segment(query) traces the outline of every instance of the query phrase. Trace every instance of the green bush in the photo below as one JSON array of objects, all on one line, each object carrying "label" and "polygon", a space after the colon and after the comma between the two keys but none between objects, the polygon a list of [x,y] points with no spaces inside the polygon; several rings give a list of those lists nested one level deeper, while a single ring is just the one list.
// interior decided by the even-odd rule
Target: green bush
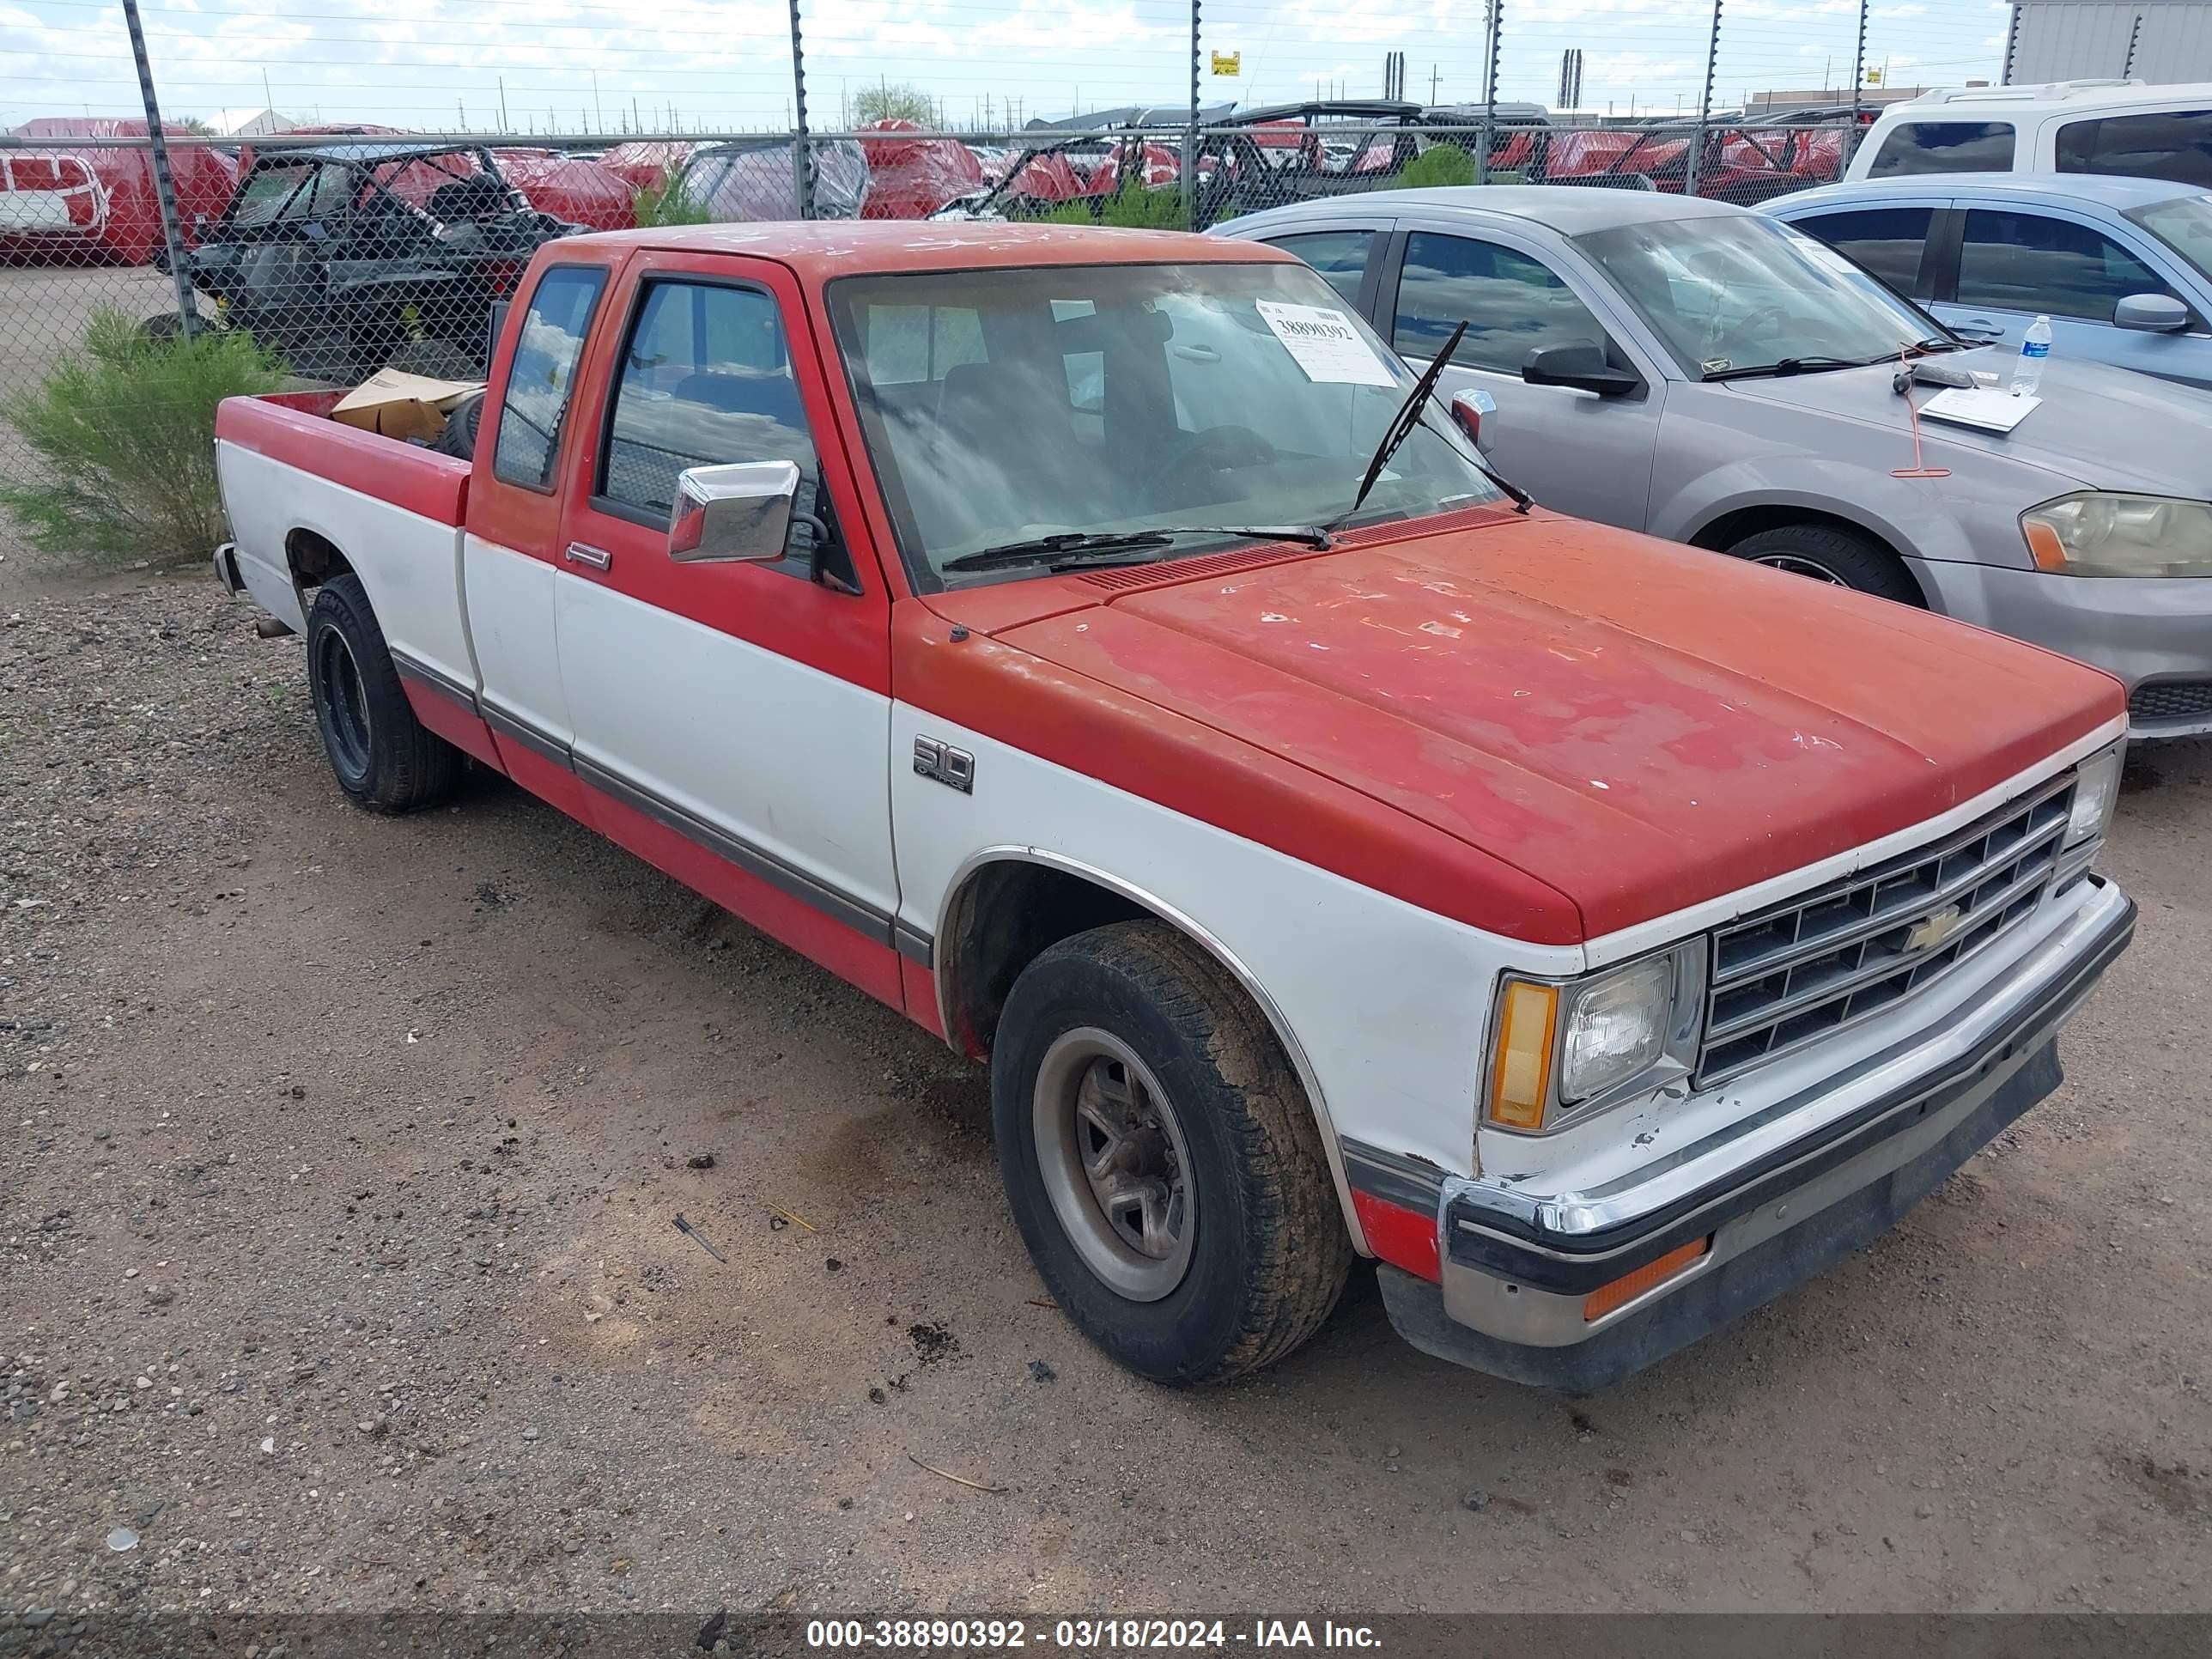
[{"label": "green bush", "polygon": [[1421,154],[1406,167],[1387,187],[1402,189],[1447,187],[1473,185],[1477,180],[1474,160],[1466,151],[1452,144],[1437,143]]},{"label": "green bush", "polygon": [[708,208],[685,194],[673,177],[659,186],[649,186],[638,190],[634,199],[635,225],[639,228],[659,228],[712,223]]},{"label": "green bush", "polygon": [[1097,224],[1126,228],[1176,230],[1188,229],[1189,219],[1181,191],[1167,189],[1150,190],[1133,178],[1123,180],[1115,193],[1100,203],[1097,198],[1081,198],[1060,204],[1042,216],[1041,222],[1081,225]]},{"label": "green bush", "polygon": [[204,557],[228,533],[213,461],[216,407],[225,398],[277,390],[286,380],[286,368],[244,333],[204,331],[193,339],[149,337],[128,315],[104,311],[93,315],[81,349],[52,368],[24,402],[0,414],[50,471],[48,481],[27,484],[0,483],[0,501],[33,545],[49,552],[137,556],[157,561]]}]

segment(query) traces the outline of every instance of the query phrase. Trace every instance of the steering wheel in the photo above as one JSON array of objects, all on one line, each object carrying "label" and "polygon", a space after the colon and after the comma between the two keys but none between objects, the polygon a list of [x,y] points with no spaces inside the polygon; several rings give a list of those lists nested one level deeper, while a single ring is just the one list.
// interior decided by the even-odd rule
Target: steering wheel
[{"label": "steering wheel", "polygon": [[1747,332],[1763,333],[1787,325],[1792,319],[1794,314],[1786,305],[1772,303],[1762,307],[1747,315],[1737,326]]},{"label": "steering wheel", "polygon": [[1226,424],[1213,426],[1190,435],[1168,465],[1165,481],[1176,494],[1201,491],[1215,473],[1273,463],[1279,457],[1276,447],[1259,433],[1242,425]]}]

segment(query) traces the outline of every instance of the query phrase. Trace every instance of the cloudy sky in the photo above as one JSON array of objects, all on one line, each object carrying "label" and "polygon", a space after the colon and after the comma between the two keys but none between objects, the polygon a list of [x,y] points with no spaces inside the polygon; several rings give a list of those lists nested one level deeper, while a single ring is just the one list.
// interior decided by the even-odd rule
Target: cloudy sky
[{"label": "cloudy sky", "polygon": [[[791,118],[791,53],[785,0],[661,0],[645,7],[594,0],[143,0],[142,10],[165,115],[233,122],[269,106],[300,118],[483,130],[505,123],[513,131],[784,127]],[[809,110],[816,126],[833,125],[850,94],[879,80],[913,84],[940,100],[948,120],[964,126],[1133,102],[1178,103],[1188,94],[1188,8],[1171,0],[804,0]],[[1445,102],[1481,99],[1484,32],[1479,0],[1205,0],[1203,46],[1242,58],[1235,76],[1206,76],[1203,96],[1250,106],[1330,93],[1378,96],[1387,52],[1405,52],[1408,95]],[[1711,0],[1504,0],[1499,97],[1554,104],[1562,50],[1584,52],[1583,105],[1600,109],[1696,109]],[[111,0],[0,0],[0,129],[37,115],[129,114],[139,109],[122,12]],[[1760,91],[1850,85],[1858,0],[1729,0],[1716,77],[1717,106]],[[1867,56],[1897,86],[1996,76],[2008,10],[1990,0],[1874,0]]]}]

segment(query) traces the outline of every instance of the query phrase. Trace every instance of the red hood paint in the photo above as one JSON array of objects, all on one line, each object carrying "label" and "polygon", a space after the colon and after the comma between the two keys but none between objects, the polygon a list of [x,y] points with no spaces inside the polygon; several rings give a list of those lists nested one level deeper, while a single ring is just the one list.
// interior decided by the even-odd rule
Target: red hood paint
[{"label": "red hood paint", "polygon": [[[1700,551],[1543,514],[1409,536],[1398,526],[1319,557],[1284,556],[1244,569],[1235,556],[938,595],[932,607],[1009,646],[1310,769],[1512,867],[1573,902],[1585,937],[1607,933],[1796,868],[1925,820],[2005,781],[2124,711],[2118,684],[2098,672],[1983,630]],[[1204,801],[1162,799],[1164,805],[1208,817]]]}]

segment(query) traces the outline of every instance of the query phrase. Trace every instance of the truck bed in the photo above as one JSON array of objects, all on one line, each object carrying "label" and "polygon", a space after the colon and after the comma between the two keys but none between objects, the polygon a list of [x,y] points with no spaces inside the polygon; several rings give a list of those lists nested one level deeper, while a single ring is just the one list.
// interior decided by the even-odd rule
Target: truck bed
[{"label": "truck bed", "polygon": [[461,686],[473,688],[479,683],[463,614],[461,556],[471,464],[431,450],[336,422],[329,414],[343,393],[331,389],[225,399],[216,416],[216,460],[224,500],[231,519],[238,574],[256,603],[296,630],[305,631],[306,617],[297,573],[302,561],[327,560],[332,551],[361,578],[395,655],[412,659]]}]

